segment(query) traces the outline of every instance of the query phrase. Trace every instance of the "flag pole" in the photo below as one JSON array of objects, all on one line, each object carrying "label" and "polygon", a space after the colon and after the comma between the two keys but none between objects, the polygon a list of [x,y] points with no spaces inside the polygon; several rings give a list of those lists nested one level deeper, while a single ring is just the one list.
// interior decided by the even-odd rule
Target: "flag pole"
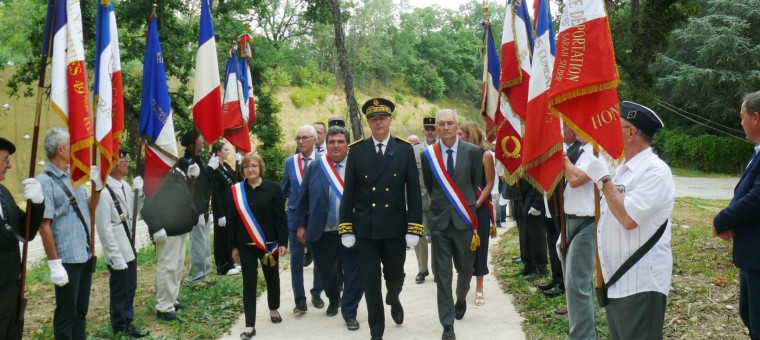
[{"label": "flag pole", "polygon": [[[91,195],[89,205],[90,219],[91,223],[90,236],[90,246],[92,258],[92,271],[93,273],[97,259],[95,249],[95,212],[98,202],[99,202],[100,192],[96,190],[95,183],[96,182],[92,181],[91,190]],[[97,164],[97,151],[98,147],[97,142],[93,144],[91,154],[91,164]],[[97,108],[97,104],[99,99],[99,95],[95,95],[93,98],[93,107]],[[95,114],[93,118],[93,126],[97,126],[97,114]],[[100,174],[95,174],[95,176],[100,176]],[[105,187],[105,182],[101,184]],[[90,174],[91,178],[92,174]]]},{"label": "flag pole", "polygon": [[[130,239],[130,243],[133,251],[137,258],[136,243],[136,229],[138,209],[138,204],[139,194],[137,189],[133,187],[134,194],[133,205],[132,222]],[[138,143],[136,151],[136,166],[138,174],[142,173],[139,171],[140,163],[142,157],[141,150],[143,146],[142,138],[138,138]],[[143,181],[144,179],[144,170],[143,173]],[[144,187],[143,190],[144,193]]]},{"label": "flag pole", "polygon": [[[601,269],[599,251],[599,240],[597,236],[596,241],[596,246],[595,250],[596,256],[596,287],[601,289],[604,285],[604,280]],[[599,188],[594,184],[594,188],[595,220],[595,235],[598,235],[600,214],[600,196],[601,196]],[[593,154],[595,158],[598,158],[599,152],[595,147]]]}]

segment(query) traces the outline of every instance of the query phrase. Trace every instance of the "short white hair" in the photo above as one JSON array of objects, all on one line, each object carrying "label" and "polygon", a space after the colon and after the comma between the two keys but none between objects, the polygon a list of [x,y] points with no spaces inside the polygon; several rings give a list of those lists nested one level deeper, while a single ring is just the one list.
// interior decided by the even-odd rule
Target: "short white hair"
[{"label": "short white hair", "polygon": [[303,129],[307,129],[313,138],[317,138],[318,135],[316,129],[312,126],[314,125],[302,125],[296,130],[295,137],[298,137],[298,131],[299,131]]},{"label": "short white hair", "polygon": [[457,112],[452,109],[441,109],[443,110],[439,110],[436,114],[436,122],[438,121],[441,115],[446,114],[451,114],[456,122],[458,123],[459,121],[459,117]]},{"label": "short white hair", "polygon": [[63,146],[69,141],[70,135],[68,131],[62,128],[51,128],[46,134],[44,141],[44,147],[46,155],[50,160],[56,157],[57,151],[58,146]]}]

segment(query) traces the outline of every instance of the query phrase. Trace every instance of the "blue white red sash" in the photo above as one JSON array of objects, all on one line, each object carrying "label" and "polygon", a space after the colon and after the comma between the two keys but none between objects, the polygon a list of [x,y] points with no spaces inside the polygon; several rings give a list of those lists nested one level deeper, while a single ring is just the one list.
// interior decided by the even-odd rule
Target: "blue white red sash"
[{"label": "blue white red sash", "polygon": [[439,144],[435,143],[426,147],[423,152],[431,167],[432,173],[437,182],[457,213],[472,230],[477,232],[477,223],[473,223],[475,219],[468,205],[461,192],[454,181],[449,175],[445,168],[442,157]]},{"label": "blue white red sash", "polygon": [[326,154],[323,154],[320,156],[321,160],[321,167],[338,199],[342,200],[343,196],[343,192],[344,184],[343,180],[340,176],[339,171],[335,167],[333,162],[328,159]]},{"label": "blue white red sash", "polygon": [[[487,206],[490,217],[490,222],[495,222],[494,211],[494,209],[492,203],[490,199],[486,199],[483,203]],[[476,196],[479,198],[481,194],[484,186],[485,185],[481,184],[476,188]]]},{"label": "blue white red sash", "polygon": [[263,230],[247,203],[246,194],[243,186],[247,183],[243,181],[231,186],[232,194],[235,206],[245,228],[254,244],[261,250],[266,253],[273,254],[277,249],[279,245],[275,241],[271,246],[267,246],[267,241]]},{"label": "blue white red sash", "polygon": [[296,182],[298,191],[300,192],[300,188],[304,177],[304,171],[305,171],[301,155],[299,153],[293,156],[293,160],[294,164],[292,172],[292,176],[296,178],[297,180]]}]

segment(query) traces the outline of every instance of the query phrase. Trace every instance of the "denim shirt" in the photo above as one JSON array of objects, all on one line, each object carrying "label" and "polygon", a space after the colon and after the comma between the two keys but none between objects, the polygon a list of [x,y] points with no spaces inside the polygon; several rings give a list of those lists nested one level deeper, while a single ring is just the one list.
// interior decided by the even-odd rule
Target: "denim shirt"
[{"label": "denim shirt", "polygon": [[69,189],[76,200],[86,224],[88,235],[90,231],[90,216],[85,187],[81,186],[77,189],[72,188],[68,168],[65,172],[48,163],[43,172],[35,177],[41,184],[44,197],[45,197],[43,219],[51,219],[51,227],[58,256],[65,263],[83,263],[89,260],[91,253],[84,228],[73,207],[69,202],[67,196],[55,181],[46,174],[48,171],[59,178]]}]

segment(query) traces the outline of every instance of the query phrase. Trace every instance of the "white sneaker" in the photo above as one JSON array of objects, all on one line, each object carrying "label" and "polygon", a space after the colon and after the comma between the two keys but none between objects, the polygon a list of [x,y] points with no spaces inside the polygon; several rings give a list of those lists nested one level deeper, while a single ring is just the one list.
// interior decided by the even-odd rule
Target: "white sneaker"
[{"label": "white sneaker", "polygon": [[240,274],[240,269],[239,271],[238,267],[236,267],[231,269],[225,274],[228,275],[235,275]]}]

